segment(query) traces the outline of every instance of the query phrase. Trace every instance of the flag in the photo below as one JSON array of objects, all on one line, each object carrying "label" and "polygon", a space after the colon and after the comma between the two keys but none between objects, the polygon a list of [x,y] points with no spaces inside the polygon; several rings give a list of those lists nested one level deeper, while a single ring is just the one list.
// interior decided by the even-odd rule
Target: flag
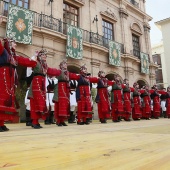
[{"label": "flag", "polygon": [[66,52],[66,56],[69,57],[76,59],[82,59],[83,55],[83,30],[79,28],[69,25],[67,25],[67,41]]},{"label": "flag", "polygon": [[109,64],[117,66],[120,66],[121,64],[121,45],[120,44],[113,41],[109,41]]},{"label": "flag", "polygon": [[7,28],[6,35],[8,38],[12,38],[17,42],[25,44],[32,44],[32,40],[33,22],[33,12],[27,9],[19,7],[20,6],[14,6],[16,5],[9,4],[8,15]]},{"label": "flag", "polygon": [[144,53],[140,52],[141,64],[141,72],[147,74],[149,74],[149,55]]}]

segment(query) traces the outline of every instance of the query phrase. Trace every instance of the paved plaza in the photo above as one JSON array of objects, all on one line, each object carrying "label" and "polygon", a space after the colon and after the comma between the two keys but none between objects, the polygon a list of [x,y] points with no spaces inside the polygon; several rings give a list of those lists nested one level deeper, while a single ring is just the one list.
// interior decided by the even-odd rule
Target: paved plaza
[{"label": "paved plaza", "polygon": [[102,124],[95,120],[91,125],[82,125],[70,124],[66,127],[59,127],[55,125],[43,125],[44,128],[40,129],[33,129],[24,125],[26,124],[7,124],[7,127],[11,130],[8,132],[4,132],[0,133],[0,156],[1,154],[0,163],[0,169],[25,170],[67,170],[158,170],[170,170],[170,119],[162,119],[143,120],[127,122],[123,121],[119,123],[113,123],[109,120],[107,124]]}]

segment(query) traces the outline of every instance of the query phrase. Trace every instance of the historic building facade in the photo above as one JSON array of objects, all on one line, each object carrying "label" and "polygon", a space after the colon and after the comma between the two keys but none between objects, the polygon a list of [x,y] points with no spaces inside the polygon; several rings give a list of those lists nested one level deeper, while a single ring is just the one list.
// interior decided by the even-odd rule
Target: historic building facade
[{"label": "historic building facade", "polygon": [[[89,0],[43,0],[39,1],[31,0],[7,0],[5,1],[0,1],[0,13],[1,17],[0,34],[0,38],[4,37],[6,33],[6,28],[8,9],[8,2],[13,3],[17,5],[34,11],[34,17],[33,36],[32,45],[28,45],[18,44],[17,52],[27,57],[31,57],[35,51],[45,47],[48,51],[48,64],[53,67],[59,68],[59,64],[66,55],[66,48],[67,36],[66,23],[70,24],[83,29],[83,60],[77,60],[68,58],[68,67],[70,71],[78,73],[80,66],[85,63],[87,64],[88,70],[93,76],[97,76],[99,70],[104,70],[108,78],[112,79],[114,74],[119,74],[122,79],[127,78],[130,80],[130,85],[132,86],[134,82],[138,81],[141,85],[148,84],[151,86],[155,83],[155,70],[158,66],[152,62],[151,52],[150,35],[149,33],[150,29],[148,22],[152,19],[145,11],[145,0]],[[108,41],[112,40],[121,44],[121,66],[117,67],[109,65],[108,58],[109,54]],[[141,73],[141,67],[140,52],[148,54],[150,59],[149,74],[145,74]]]},{"label": "historic building facade", "polygon": [[156,22],[155,25],[159,28],[162,33],[163,41],[158,44],[154,45],[152,48],[152,52],[153,56],[156,52],[156,54],[160,54],[161,58],[162,65],[162,69],[163,79],[164,87],[168,87],[170,84],[170,67],[169,69],[170,57],[169,59],[170,53],[169,47],[170,39],[169,33],[170,27],[170,18],[167,18]]}]

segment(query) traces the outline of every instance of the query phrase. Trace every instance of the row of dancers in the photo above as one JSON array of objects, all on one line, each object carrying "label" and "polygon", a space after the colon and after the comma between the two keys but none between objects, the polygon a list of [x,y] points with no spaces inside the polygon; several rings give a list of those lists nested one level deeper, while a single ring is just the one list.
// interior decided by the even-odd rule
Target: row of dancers
[{"label": "row of dancers", "polygon": [[[129,87],[128,79],[124,79],[124,83],[121,83],[119,75],[115,75],[114,80],[108,80],[105,76],[105,72],[100,70],[97,77],[91,77],[88,73],[86,65],[81,65],[79,74],[72,73],[67,70],[67,61],[63,60],[60,64],[58,69],[49,67],[46,62],[47,54],[46,50],[43,49],[35,53],[34,57],[29,59],[21,56],[16,55],[15,51],[16,45],[15,41],[8,39],[3,39],[0,44],[0,92],[1,96],[0,101],[0,131],[2,132],[10,130],[4,125],[5,121],[13,120],[17,113],[15,102],[16,99],[15,94],[17,83],[17,75],[16,66],[21,65],[26,67],[30,67],[33,73],[33,77],[28,91],[27,98],[30,102],[31,128],[38,129],[42,128],[39,122],[39,118],[45,120],[49,117],[49,111],[52,104],[47,105],[47,100],[50,95],[47,94],[53,93],[52,103],[54,103],[54,115],[57,126],[67,126],[66,122],[72,113],[70,115],[70,94],[75,92],[75,96],[77,105],[77,124],[82,125],[89,124],[89,121],[92,117],[92,102],[90,86],[91,83],[97,83],[97,94],[95,100],[96,104],[97,102],[99,119],[101,123],[106,123],[110,117],[114,122],[118,122],[121,117],[126,121],[130,121],[130,116],[132,113],[132,117],[135,121],[142,117],[147,119],[150,118],[151,112],[151,98],[153,98],[153,116],[158,119],[160,112],[160,105],[159,98],[160,94],[165,94],[167,99],[167,103],[169,102],[169,92],[158,91],[155,85],[151,91],[147,86],[139,91],[139,84],[135,83],[134,82],[133,87]],[[53,77],[57,78],[55,83],[50,84],[45,77]],[[77,84],[76,88],[71,88],[70,84],[70,80],[76,80]],[[110,97],[108,91],[108,86],[110,86]],[[141,107],[141,103],[140,96],[143,101]],[[167,111],[168,113],[168,108],[169,104],[167,104]]]}]

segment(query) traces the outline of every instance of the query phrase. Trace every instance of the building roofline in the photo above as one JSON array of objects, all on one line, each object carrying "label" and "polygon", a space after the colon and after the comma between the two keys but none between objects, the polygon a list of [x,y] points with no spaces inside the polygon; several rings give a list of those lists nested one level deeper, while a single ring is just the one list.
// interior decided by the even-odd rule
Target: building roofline
[{"label": "building roofline", "polygon": [[166,18],[159,21],[155,22],[156,25],[161,25],[166,22],[169,21],[170,21],[170,17],[168,18]]}]

